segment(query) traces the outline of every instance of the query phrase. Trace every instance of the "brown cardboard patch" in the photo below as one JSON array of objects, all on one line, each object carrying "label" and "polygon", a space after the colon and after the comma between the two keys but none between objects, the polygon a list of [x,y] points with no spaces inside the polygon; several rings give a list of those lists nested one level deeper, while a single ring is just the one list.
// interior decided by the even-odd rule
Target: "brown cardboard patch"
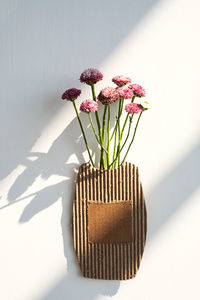
[{"label": "brown cardboard patch", "polygon": [[121,243],[132,242],[132,210],[130,202],[126,201],[127,202],[107,203],[95,203],[90,202],[88,206],[88,226],[89,242],[98,243]]}]

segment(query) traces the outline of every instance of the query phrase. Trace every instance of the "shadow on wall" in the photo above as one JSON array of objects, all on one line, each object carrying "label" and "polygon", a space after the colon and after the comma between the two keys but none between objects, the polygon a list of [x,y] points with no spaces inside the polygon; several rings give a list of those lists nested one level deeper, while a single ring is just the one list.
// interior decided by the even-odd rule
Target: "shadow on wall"
[{"label": "shadow on wall", "polygon": [[149,195],[147,195],[148,200],[147,205],[148,205],[147,209],[149,217],[148,220],[148,237],[151,241],[151,239],[161,228],[170,218],[189,198],[199,187],[200,183],[200,167],[199,163],[200,153],[200,142],[195,145],[195,147],[172,169],[169,173],[165,175],[163,179],[154,187]]},{"label": "shadow on wall", "polygon": [[[66,87],[77,86],[79,73],[89,67],[98,67],[137,25],[158,0],[140,0],[108,1],[104,0],[100,2],[89,0],[81,1],[77,0],[71,1],[60,0],[56,1],[21,1],[14,7],[9,7],[10,1],[4,3],[1,11],[6,11],[7,18],[0,26],[0,34],[4,46],[0,50],[0,58],[2,74],[1,82],[5,83],[1,86],[0,97],[5,100],[2,104],[2,128],[6,128],[1,137],[1,156],[6,158],[9,154],[9,159],[3,160],[1,170],[0,179],[4,178],[9,174],[27,157],[42,131],[51,121],[53,117],[63,107],[56,100]],[[15,93],[9,93],[11,86]]]},{"label": "shadow on wall", "polygon": [[[73,194],[72,186],[74,186],[76,164],[65,164],[74,149],[79,149],[76,153],[80,162],[83,162],[82,152],[85,148],[79,135],[79,127],[75,118],[59,137],[55,141],[47,154],[41,153],[32,153],[37,156],[37,161],[30,161],[26,169],[17,179],[10,190],[9,195],[10,205],[15,204],[15,197],[18,197],[17,201],[21,201],[25,198],[19,198],[19,197],[34,181],[39,175],[47,179],[50,175],[55,174],[67,176],[69,179],[46,188],[35,193],[34,197],[24,210],[20,218],[20,222],[26,222],[42,210],[47,208],[60,198],[62,198],[63,213],[61,222],[62,228],[64,251],[67,261],[67,272],[54,288],[40,299],[47,300],[63,299],[63,297],[70,295],[70,300],[76,300],[80,299],[80,295],[87,295],[88,300],[94,299],[98,294],[111,296],[115,294],[119,287],[119,282],[111,281],[93,281],[81,277],[79,269],[74,252],[70,224],[71,224],[72,206]],[[185,203],[190,196],[199,186],[200,171],[198,162],[200,155],[200,143],[198,143],[186,157],[169,173],[162,179],[147,197],[148,215],[148,240],[151,241],[154,236],[177,210]],[[59,151],[70,138],[70,142],[67,148],[67,153],[64,151]]]},{"label": "shadow on wall", "polygon": [[[62,228],[64,251],[67,261],[67,272],[54,288],[47,293],[41,300],[53,300],[70,295],[70,300],[76,300],[80,299],[80,295],[87,295],[87,300],[92,300],[99,294],[112,296],[116,293],[119,287],[119,282],[111,281],[98,281],[81,278],[79,269],[74,252],[70,225],[71,223],[72,202],[66,200],[73,199],[73,192],[71,188],[74,184],[75,174],[74,170],[78,167],[74,164],[64,164],[67,158],[67,154],[60,155],[57,161],[53,159],[60,147],[67,140],[71,137],[72,127],[73,129],[73,134],[79,130],[76,118],[71,123],[54,143],[47,154],[38,154],[38,160],[31,162],[23,174],[19,176],[9,193],[9,199],[14,201],[14,196],[23,193],[27,186],[29,186],[39,174],[46,178],[54,173],[62,175],[66,174],[70,179],[74,172],[73,178],[46,188],[36,193],[35,196],[25,209],[20,218],[20,222],[26,222],[40,211],[48,207],[55,202],[58,198],[62,197],[63,214],[62,217]],[[200,143],[198,143],[186,157],[169,173],[162,179],[147,197],[148,215],[148,239],[150,242],[155,235],[170,218],[187,200],[190,196],[199,186],[200,171],[198,163],[200,155]],[[80,140],[80,145],[72,142],[69,149],[73,152],[77,147],[83,151],[83,145]],[[79,156],[80,163],[83,159],[80,151]],[[25,199],[19,197],[19,201]],[[66,197],[66,190],[69,198]],[[74,135],[72,141],[76,139]]]},{"label": "shadow on wall", "polygon": [[[64,250],[67,261],[67,273],[59,283],[42,298],[44,300],[63,299],[69,296],[71,300],[77,300],[87,295],[87,300],[94,300],[99,294],[108,295],[114,295],[119,287],[119,282],[92,281],[82,278],[78,274],[78,269],[72,247],[71,232],[70,228],[72,207],[73,192],[71,188],[74,184],[76,164],[67,164],[68,159],[75,151],[79,162],[84,162],[83,154],[84,148],[76,118],[54,142],[47,153],[30,152],[44,128],[50,123],[52,118],[63,106],[56,101],[63,89],[72,86],[77,86],[77,82],[70,79],[75,78],[79,72],[90,66],[98,67],[115,48],[137,25],[149,10],[156,4],[159,0],[126,0],[122,2],[113,0],[109,1],[102,0],[100,4],[92,0],[80,1],[45,1],[21,2],[12,10],[5,8],[10,14],[0,27],[4,46],[1,50],[3,82],[5,83],[0,90],[2,99],[5,99],[2,109],[2,128],[6,128],[1,139],[2,144],[1,153],[3,164],[1,168],[1,180],[9,175],[19,164],[27,167],[24,171],[15,181],[9,191],[8,196],[9,206],[26,198],[21,196],[34,182],[38,176],[47,179],[54,174],[64,176],[68,179],[43,189],[33,194],[33,198],[23,211],[19,221],[26,222],[41,211],[47,208],[60,198],[62,198],[63,212],[61,223],[62,227]],[[11,85],[16,93],[8,93]],[[162,226],[162,220],[157,222],[157,226]],[[55,91],[55,86],[60,86],[59,91]],[[34,156],[34,161],[27,159]],[[173,212],[169,208],[169,214]]]},{"label": "shadow on wall", "polygon": [[[119,287],[119,281],[93,281],[86,279],[81,276],[78,264],[74,253],[71,228],[72,214],[72,205],[74,197],[74,192],[76,172],[75,171],[79,165],[66,163],[71,155],[77,148],[76,154],[80,163],[84,161],[82,154],[85,149],[82,139],[82,136],[80,140],[80,129],[76,118],[74,119],[58,138],[54,142],[48,153],[30,153],[29,157],[33,156],[38,158],[36,160],[27,162],[27,159],[21,163],[27,167],[18,177],[9,191],[8,196],[9,204],[3,208],[23,200],[33,195],[33,198],[25,208],[20,218],[19,222],[23,223],[28,221],[38,213],[47,208],[60,198],[62,199],[62,216],[61,220],[63,240],[64,252],[67,262],[67,273],[53,290],[46,295],[43,299],[61,299],[70,295],[70,300],[75,300],[87,294],[87,300],[93,300],[98,294],[109,295],[114,295]],[[47,180],[53,173],[62,176],[66,176],[68,179],[34,193],[25,197],[20,197],[35,180],[39,176]],[[85,127],[89,126],[85,121]],[[63,146],[67,144],[67,148]]]}]

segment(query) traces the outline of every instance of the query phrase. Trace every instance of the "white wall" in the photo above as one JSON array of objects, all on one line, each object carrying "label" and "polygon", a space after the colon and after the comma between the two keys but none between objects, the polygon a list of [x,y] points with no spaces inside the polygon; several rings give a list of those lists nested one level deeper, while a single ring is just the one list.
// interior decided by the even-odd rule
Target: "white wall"
[{"label": "white wall", "polygon": [[[52,0],[34,1],[4,1],[0,2],[0,65],[1,133],[0,266],[0,298],[6,300],[87,300],[105,299],[170,300],[200,300],[199,280],[200,224],[199,182],[200,174],[199,162],[200,154],[199,81],[200,75],[199,0],[171,0],[77,1]],[[146,87],[148,98],[153,108],[146,113],[141,123],[135,145],[127,159],[139,166],[146,197],[148,213],[148,236],[144,256],[137,277],[133,280],[124,282],[87,280],[81,277],[72,246],[70,226],[71,220],[75,173],[79,165],[87,159],[79,129],[71,104],[60,101],[60,96],[64,90],[72,86],[83,88],[83,100],[89,92],[86,86],[81,86],[78,80],[80,72],[91,66],[99,68],[104,74],[105,81],[99,87],[110,84],[110,79],[113,75],[122,74],[129,76]]]}]

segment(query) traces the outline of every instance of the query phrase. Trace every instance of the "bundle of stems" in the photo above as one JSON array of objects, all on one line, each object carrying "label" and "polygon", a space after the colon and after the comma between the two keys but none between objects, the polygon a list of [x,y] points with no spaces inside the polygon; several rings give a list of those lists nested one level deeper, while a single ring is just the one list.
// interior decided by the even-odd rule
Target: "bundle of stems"
[{"label": "bundle of stems", "polygon": [[[133,121],[134,113],[130,116],[128,112],[126,113],[126,117],[122,125],[120,121],[122,115],[124,103],[124,99],[119,98],[118,103],[119,101],[118,110],[118,114],[111,135],[110,134],[110,127],[111,111],[110,104],[105,105],[103,114],[102,123],[102,127],[101,125],[99,115],[96,110],[95,114],[98,131],[98,134],[96,130],[92,119],[91,112],[88,113],[89,120],[95,137],[100,147],[101,154],[100,155],[100,161],[98,167],[101,169],[109,169],[118,167],[123,164],[127,156],[134,141],[138,127],[142,114],[144,110],[140,112],[136,122],[135,127],[132,133],[131,132]],[[94,162],[91,155],[86,137],[81,123],[79,114],[74,101],[73,101],[77,115],[80,125],[90,160],[93,166],[95,166]],[[92,90],[93,100],[96,101],[96,98],[94,84],[91,87]],[[124,155],[121,159],[121,152],[128,143],[128,146]],[[113,147],[111,152],[111,142],[114,141]],[[131,102],[134,103],[135,96],[133,96]],[[107,140],[105,140],[105,133],[107,130]],[[126,127],[128,129],[125,135],[124,134]]]}]

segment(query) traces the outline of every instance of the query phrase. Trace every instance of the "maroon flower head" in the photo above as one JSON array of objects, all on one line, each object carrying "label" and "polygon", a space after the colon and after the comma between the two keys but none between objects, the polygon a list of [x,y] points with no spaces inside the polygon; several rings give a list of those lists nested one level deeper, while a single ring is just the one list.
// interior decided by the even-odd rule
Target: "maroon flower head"
[{"label": "maroon flower head", "polygon": [[99,81],[102,80],[103,76],[103,74],[98,70],[94,68],[89,68],[87,69],[81,73],[80,77],[80,81],[83,83],[85,83],[89,85],[91,85],[95,84]]},{"label": "maroon flower head", "polygon": [[63,93],[62,98],[63,100],[67,100],[72,101],[76,100],[80,95],[81,94],[81,90],[74,88],[72,88],[67,90]]}]

